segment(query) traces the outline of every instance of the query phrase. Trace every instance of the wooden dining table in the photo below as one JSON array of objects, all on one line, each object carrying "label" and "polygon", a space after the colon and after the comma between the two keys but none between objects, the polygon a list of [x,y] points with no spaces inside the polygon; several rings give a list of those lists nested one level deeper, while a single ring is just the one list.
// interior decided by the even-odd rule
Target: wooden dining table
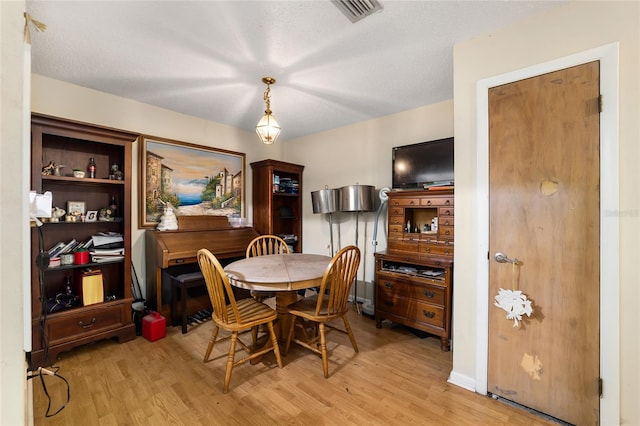
[{"label": "wooden dining table", "polygon": [[274,292],[276,296],[276,308],[279,320],[279,337],[284,337],[288,331],[290,321],[287,311],[287,306],[297,301],[297,291],[319,286],[325,271],[332,258],[324,255],[297,253],[286,254],[268,255],[245,258],[228,264],[224,269],[232,285],[241,288],[258,291]]}]

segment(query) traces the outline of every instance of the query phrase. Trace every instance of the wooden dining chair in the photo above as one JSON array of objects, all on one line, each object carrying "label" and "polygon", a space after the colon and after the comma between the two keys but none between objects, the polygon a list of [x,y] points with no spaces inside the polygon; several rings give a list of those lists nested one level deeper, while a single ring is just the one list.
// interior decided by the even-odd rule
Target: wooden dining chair
[{"label": "wooden dining chair", "polygon": [[[288,306],[287,311],[292,317],[286,343],[284,354],[287,354],[292,341],[312,351],[321,355],[325,379],[328,378],[328,356],[326,342],[326,336],[330,331],[335,330],[348,335],[355,352],[359,353],[355,338],[346,315],[348,311],[347,303],[351,287],[356,277],[361,255],[359,249],[355,246],[351,245],[343,248],[333,257],[324,274],[320,286],[320,290],[316,296],[308,297]],[[327,323],[342,317],[344,329],[338,328]],[[301,334],[305,338],[295,338],[295,327],[301,328]],[[309,328],[308,323],[313,324],[314,331],[311,335],[307,332]]]},{"label": "wooden dining chair", "polygon": [[263,235],[255,238],[250,242],[246,250],[246,257],[276,254],[289,254],[290,252],[289,246],[286,243],[282,238],[275,235]]},{"label": "wooden dining chair", "polygon": [[[258,256],[278,254],[290,254],[290,248],[282,238],[275,235],[267,235],[262,235],[255,238],[248,244],[246,251],[246,258]],[[250,294],[255,299],[260,302],[264,301],[265,299],[274,297],[276,293],[265,291],[251,290]],[[257,340],[259,329],[256,328],[252,330],[252,334],[253,342]]]},{"label": "wooden dining chair", "polygon": [[[275,235],[262,235],[253,239],[248,245],[246,252],[246,258],[257,256],[277,254],[290,254],[290,248],[282,238]],[[263,291],[251,291],[251,294],[256,300],[261,301],[269,297],[273,297],[274,293]]]},{"label": "wooden dining chair", "polygon": [[[217,358],[209,358],[215,343],[230,339],[230,344],[227,361],[223,392],[227,393],[233,368],[245,362],[261,356],[271,351],[275,353],[278,366],[282,369],[282,362],[273,323],[277,318],[277,312],[268,306],[251,298],[243,299],[236,301],[230,282],[221,265],[214,255],[208,249],[200,249],[197,255],[198,263],[203,274],[213,309],[212,317],[215,325],[207,347],[203,362],[208,362]],[[255,329],[261,325],[266,325],[270,334],[271,346],[254,351],[239,339],[239,332]],[[238,342],[249,355],[235,361],[235,350]],[[229,336],[218,339],[219,328],[231,332]]]}]

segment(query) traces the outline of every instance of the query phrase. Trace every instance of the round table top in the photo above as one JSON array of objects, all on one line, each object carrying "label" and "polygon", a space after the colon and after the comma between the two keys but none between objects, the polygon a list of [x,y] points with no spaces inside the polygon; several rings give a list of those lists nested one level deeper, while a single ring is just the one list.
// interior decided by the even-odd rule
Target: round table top
[{"label": "round table top", "polygon": [[327,267],[331,260],[330,256],[312,254],[296,253],[291,254],[258,256],[242,259],[228,264],[224,269],[232,285],[252,290],[269,291],[287,291],[298,290],[318,286]]}]

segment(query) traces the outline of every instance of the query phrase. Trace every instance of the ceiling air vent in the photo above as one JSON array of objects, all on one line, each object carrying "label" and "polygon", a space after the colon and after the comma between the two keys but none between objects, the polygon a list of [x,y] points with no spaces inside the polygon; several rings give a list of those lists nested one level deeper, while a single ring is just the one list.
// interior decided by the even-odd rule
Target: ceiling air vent
[{"label": "ceiling air vent", "polygon": [[382,11],[383,7],[377,0],[331,0],[332,3],[353,23],[357,22],[366,17],[374,13]]}]

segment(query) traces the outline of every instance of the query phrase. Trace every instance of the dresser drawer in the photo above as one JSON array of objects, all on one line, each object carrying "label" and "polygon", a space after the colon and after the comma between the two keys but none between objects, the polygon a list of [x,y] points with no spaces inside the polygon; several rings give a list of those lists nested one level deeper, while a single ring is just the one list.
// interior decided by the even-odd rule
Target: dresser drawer
[{"label": "dresser drawer", "polygon": [[411,241],[404,239],[389,239],[388,244],[388,251],[397,251],[419,253],[419,243],[417,240]]},{"label": "dresser drawer", "polygon": [[446,207],[449,206],[453,207],[453,197],[429,197],[421,199],[420,205],[424,207],[424,206],[429,207],[434,206],[442,206]]},{"label": "dresser drawer", "polygon": [[407,225],[404,221],[404,215],[398,216],[390,216],[389,219],[389,226],[399,226],[403,228]]},{"label": "dresser drawer", "polygon": [[396,321],[410,325],[415,325],[411,323],[424,324],[441,328],[445,327],[445,311],[444,307],[426,303],[416,299],[405,298],[393,293],[380,291],[376,303],[376,309],[384,316],[394,320],[394,316],[397,317]]},{"label": "dresser drawer", "polygon": [[394,217],[399,216],[403,218],[404,216],[404,208],[400,207],[389,207],[389,213],[388,211],[389,217]]},{"label": "dresser drawer", "polygon": [[63,312],[56,315],[50,316],[47,321],[47,333],[49,337],[49,343],[52,345],[75,340],[104,331],[121,327],[125,324],[122,304],[104,306],[94,309]]},{"label": "dresser drawer", "polygon": [[454,226],[440,226],[438,230],[438,235],[440,239],[453,239],[454,235]]},{"label": "dresser drawer", "polygon": [[420,243],[420,254],[435,255],[453,256],[454,253],[453,244],[434,243],[428,244],[430,243]]},{"label": "dresser drawer", "polygon": [[444,227],[453,227],[454,225],[454,217],[452,216],[439,216],[438,219],[438,226],[440,230]]},{"label": "dresser drawer", "polygon": [[396,236],[401,239],[404,232],[404,226],[402,225],[392,225],[390,224],[388,228],[389,228],[389,239],[392,236],[396,237]]},{"label": "dresser drawer", "polygon": [[390,201],[389,207],[390,211],[393,211],[393,208],[400,207],[416,207],[421,205],[420,200],[419,198],[394,198],[394,199]]},{"label": "dresser drawer", "polygon": [[433,304],[444,306],[445,302],[445,289],[441,287],[429,285],[425,285],[406,283],[401,280],[393,279],[388,279],[380,277],[379,290],[380,294],[384,294],[386,300],[392,300],[396,297],[402,297],[411,298],[427,302]]},{"label": "dresser drawer", "polygon": [[438,215],[439,217],[446,216],[454,216],[454,210],[453,206],[449,206],[451,207],[442,207],[438,208]]}]

